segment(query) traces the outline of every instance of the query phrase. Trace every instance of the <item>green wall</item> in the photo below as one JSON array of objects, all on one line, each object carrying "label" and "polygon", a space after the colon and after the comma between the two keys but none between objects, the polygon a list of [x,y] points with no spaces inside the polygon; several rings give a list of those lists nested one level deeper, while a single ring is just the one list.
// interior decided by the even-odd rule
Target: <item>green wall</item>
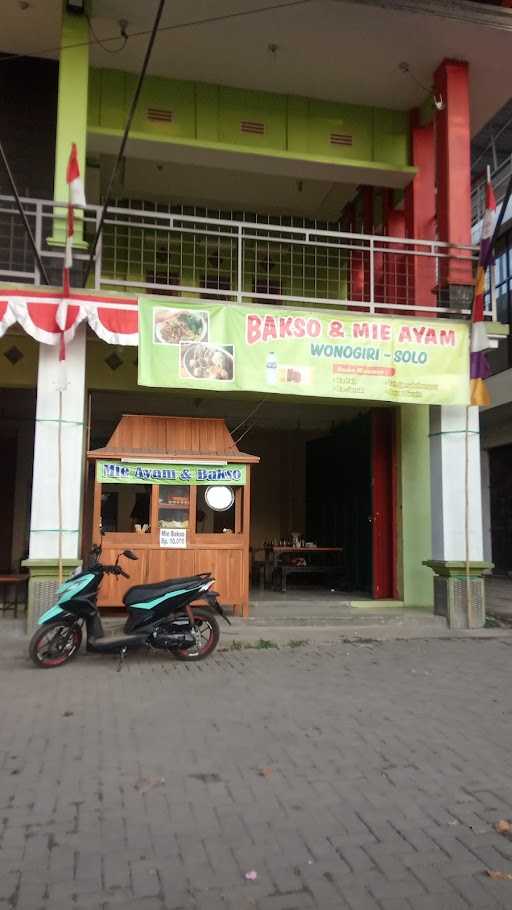
[{"label": "green wall", "polygon": [[433,583],[431,570],[422,565],[423,560],[430,558],[431,550],[429,425],[429,405],[401,405],[400,410],[399,439],[400,450],[399,465],[399,489],[400,517],[399,538],[402,542],[401,555],[402,599],[407,606],[433,606]]},{"label": "green wall", "polygon": [[[312,160],[363,164],[403,170],[409,164],[407,112],[331,102],[265,92],[168,79],[152,76],[146,78],[132,126],[132,135],[149,140],[198,144],[233,150],[258,151],[280,155],[286,154]],[[89,77],[88,127],[91,132],[111,133],[122,130],[135,85],[135,75],[106,69],[91,69]],[[242,121],[263,124],[262,134],[241,131]],[[154,120],[155,112],[168,119]]]},{"label": "green wall", "polygon": [[7,332],[0,340],[0,389],[13,388],[33,388],[37,385],[38,354],[39,344],[20,328],[14,328]]}]

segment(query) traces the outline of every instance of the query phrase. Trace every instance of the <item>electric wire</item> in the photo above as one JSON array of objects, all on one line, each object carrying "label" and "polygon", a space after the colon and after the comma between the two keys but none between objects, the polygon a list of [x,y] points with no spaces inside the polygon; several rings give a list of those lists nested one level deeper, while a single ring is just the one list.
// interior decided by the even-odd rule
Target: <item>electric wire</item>
[{"label": "electric wire", "polygon": [[160,22],[165,6],[166,0],[159,0],[158,6],[153,25],[135,90],[132,99],[119,149],[109,180],[99,221],[92,244],[83,282],[83,286],[86,287],[95,257],[98,244],[103,228],[110,201],[112,189],[117,172],[123,157],[131,126],[154,45],[159,30]]},{"label": "electric wire", "polygon": [[18,192],[14,177],[9,164],[3,144],[0,139],[0,160],[3,164],[14,199],[35,257],[41,275],[49,287],[50,281],[39,250],[31,230],[29,222]]},{"label": "electric wire", "polygon": [[268,399],[264,398],[256,405],[254,409],[250,411],[248,415],[231,430],[230,432],[232,436],[235,432],[246,424],[247,424],[251,417],[253,417],[267,400]]},{"label": "electric wire", "polygon": [[401,63],[398,67],[399,71],[405,75],[408,75],[413,82],[430,96],[432,93],[432,88],[425,85],[416,77],[408,63]]},{"label": "electric wire", "polygon": [[[187,28],[242,18],[267,12],[310,4],[314,0],[288,0],[284,3],[267,5],[248,10],[210,16],[195,20],[191,20],[166,26],[160,27],[159,33],[174,31]],[[94,45],[99,39],[92,40],[56,46],[42,50],[35,50],[30,53],[8,54],[0,57],[0,64],[5,64],[15,62],[21,59],[38,58],[72,49]],[[127,33],[127,40],[151,35],[151,29],[145,29],[135,32]],[[120,34],[100,39],[102,43],[120,40]]]},{"label": "electric wire", "polygon": [[249,425],[247,429],[236,439],[234,441],[237,446],[240,442],[247,434],[253,430],[256,424],[253,421],[253,423]]},{"label": "electric wire", "polygon": [[[105,46],[102,39],[98,38],[94,29],[90,16],[86,12],[85,14],[88,24],[89,30],[93,37],[95,43],[103,50],[111,55],[115,55],[123,51],[127,44],[129,36],[127,35],[125,30],[121,30],[121,34],[117,37],[123,39],[123,43],[119,48],[111,49]],[[106,39],[110,41],[111,39]]]}]

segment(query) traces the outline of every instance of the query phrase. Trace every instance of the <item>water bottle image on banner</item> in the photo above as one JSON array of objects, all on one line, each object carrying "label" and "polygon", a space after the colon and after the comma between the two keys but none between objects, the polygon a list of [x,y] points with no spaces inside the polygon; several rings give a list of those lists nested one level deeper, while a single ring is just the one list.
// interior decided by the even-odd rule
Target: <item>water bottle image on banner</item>
[{"label": "water bottle image on banner", "polygon": [[274,352],[269,352],[266,363],[266,380],[267,384],[271,385],[275,385],[277,382],[277,369],[278,365],[276,356]]}]

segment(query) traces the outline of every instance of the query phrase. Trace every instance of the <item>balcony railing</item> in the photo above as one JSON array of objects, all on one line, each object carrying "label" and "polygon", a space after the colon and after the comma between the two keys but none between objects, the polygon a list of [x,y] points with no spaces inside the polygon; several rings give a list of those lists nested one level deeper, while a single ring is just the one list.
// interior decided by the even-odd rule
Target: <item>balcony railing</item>
[{"label": "balcony railing", "polygon": [[[498,207],[504,198],[512,170],[512,155],[509,155],[491,174],[491,178],[496,200]],[[486,177],[483,176],[473,183],[471,199],[472,203],[472,224],[474,225],[481,221],[485,212],[486,194]]]},{"label": "balcony railing", "polygon": [[[156,205],[126,205],[109,209],[87,285],[90,289],[206,298],[242,303],[338,306],[374,313],[426,314],[435,312],[452,316],[468,316],[470,302],[467,298],[456,307],[448,298],[444,275],[460,273],[462,286],[471,282],[478,253],[474,246],[451,246],[445,243],[344,232],[336,229],[320,229],[314,222],[298,224],[294,219],[238,220],[234,216],[208,217],[189,209],[175,210]],[[41,276],[12,196],[0,196],[0,281],[41,285]],[[23,204],[51,284],[60,287],[62,279],[63,248],[48,243],[59,208],[53,201],[24,198]],[[83,288],[88,252],[82,248],[76,248],[71,286]],[[102,209],[90,205],[83,213],[84,240],[92,240]],[[486,315],[492,316],[492,302]]]}]

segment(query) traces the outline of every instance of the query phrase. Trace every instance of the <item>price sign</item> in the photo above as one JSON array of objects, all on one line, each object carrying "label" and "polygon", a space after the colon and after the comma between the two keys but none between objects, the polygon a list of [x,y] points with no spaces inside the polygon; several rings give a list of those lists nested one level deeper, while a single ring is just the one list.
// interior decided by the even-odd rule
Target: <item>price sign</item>
[{"label": "price sign", "polygon": [[186,537],[186,529],[176,528],[160,528],[160,547],[169,548],[186,548],[187,544]]}]

